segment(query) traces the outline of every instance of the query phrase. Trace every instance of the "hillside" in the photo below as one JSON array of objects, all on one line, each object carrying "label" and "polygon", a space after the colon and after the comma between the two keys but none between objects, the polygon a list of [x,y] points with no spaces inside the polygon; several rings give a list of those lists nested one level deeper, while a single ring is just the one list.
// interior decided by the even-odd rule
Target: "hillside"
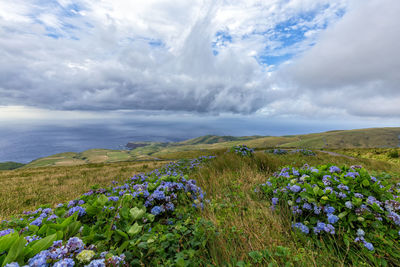
[{"label": "hillside", "polygon": [[[6,253],[0,259],[0,265],[14,261],[23,265],[40,250],[57,251],[51,245],[56,240],[67,249],[73,241],[82,242],[91,253],[92,264],[122,258],[133,266],[400,266],[398,226],[390,223],[390,216],[386,216],[379,228],[375,227],[379,221],[369,214],[356,218],[357,210],[346,210],[345,202],[358,191],[364,193],[366,198],[357,200],[369,205],[372,195],[381,200],[387,197],[384,185],[399,183],[400,166],[394,163],[356,157],[352,158],[331,155],[316,151],[316,155],[308,156],[301,153],[290,153],[279,155],[258,151],[248,156],[226,153],[226,149],[214,150],[216,158],[202,157],[197,160],[185,160],[162,167],[167,162],[126,162],[77,166],[48,167],[0,172],[0,219],[8,219],[0,222],[0,232]],[[279,195],[279,199],[300,199],[303,215],[294,216],[290,215],[296,206],[291,208],[282,201],[272,197],[272,191]],[[348,185],[348,197],[340,200],[325,187],[325,183],[336,183],[334,188],[344,188],[342,180]],[[83,254],[70,253],[69,261],[75,261],[81,267]],[[365,243],[359,243],[355,241],[361,227],[365,230]],[[17,254],[11,248],[13,238],[19,240],[21,253]],[[308,200],[322,211],[314,214],[307,210]],[[320,176],[329,172],[337,179],[322,182]],[[299,198],[301,185],[307,193],[306,198]],[[43,253],[47,261],[53,263],[61,258],[48,257]],[[320,221],[330,227],[318,232]],[[209,151],[197,150],[192,155],[197,157]],[[183,158],[186,152],[180,152],[175,155]],[[283,190],[288,184],[293,183],[289,190]],[[29,232],[21,231],[28,224]],[[319,183],[314,189],[310,186],[314,183]],[[306,167],[305,163],[319,168]],[[327,216],[328,206],[332,211]],[[351,168],[356,168],[358,176],[354,172]],[[373,185],[374,178],[379,183]]]},{"label": "hillside", "polygon": [[217,149],[225,149],[235,145],[244,144],[250,147],[261,149],[278,147],[283,148],[335,149],[356,148],[395,148],[400,146],[400,127],[394,128],[378,128],[347,130],[338,130],[325,132],[300,135],[280,136],[249,136],[245,137],[223,136],[208,135],[179,142],[164,143],[156,142],[129,142],[128,145],[132,150],[121,150],[93,149],[78,153],[71,152],[58,154],[34,160],[22,168],[50,166],[63,166],[76,165],[90,163],[128,161],[157,160],[163,159],[168,160],[178,159],[184,152],[186,157],[190,157],[196,150],[208,151],[208,154]]}]

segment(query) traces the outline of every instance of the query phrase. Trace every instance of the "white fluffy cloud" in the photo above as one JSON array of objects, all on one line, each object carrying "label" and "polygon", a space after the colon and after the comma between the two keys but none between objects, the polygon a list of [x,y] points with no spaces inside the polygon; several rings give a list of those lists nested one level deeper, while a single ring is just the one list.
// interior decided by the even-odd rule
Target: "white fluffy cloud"
[{"label": "white fluffy cloud", "polygon": [[[351,2],[345,0],[303,1],[298,0],[246,1],[177,0],[173,1],[149,0],[136,1],[86,0],[30,1],[0,1],[0,105],[16,105],[65,110],[143,110],[204,112],[213,114],[223,112],[242,113],[293,114],[302,113],[310,116],[323,106],[326,113],[380,116],[397,113],[395,100],[399,100],[399,54],[396,50],[399,6],[396,0],[374,0]],[[378,105],[385,103],[381,109],[366,108],[361,102],[373,100]],[[350,97],[351,105],[341,101],[342,97]],[[291,99],[302,98],[291,106]]]},{"label": "white fluffy cloud", "polygon": [[308,97],[307,101],[313,103],[314,108],[326,108],[342,110],[352,115],[363,116],[385,116],[400,117],[400,55],[399,48],[400,37],[399,33],[400,23],[398,16],[400,9],[400,2],[395,0],[371,0],[369,1],[356,1],[351,5],[347,14],[335,25],[322,33],[316,45],[305,53],[291,64],[282,69],[280,75],[287,78],[292,78],[292,86],[298,89],[298,94]]}]

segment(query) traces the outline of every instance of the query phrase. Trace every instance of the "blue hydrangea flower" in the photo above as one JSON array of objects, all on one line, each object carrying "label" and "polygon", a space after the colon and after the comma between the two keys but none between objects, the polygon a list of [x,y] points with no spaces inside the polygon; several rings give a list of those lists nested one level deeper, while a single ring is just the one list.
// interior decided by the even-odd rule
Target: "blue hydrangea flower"
[{"label": "blue hydrangea flower", "polygon": [[91,261],[88,265],[84,266],[86,267],[103,267],[107,266],[105,264],[105,260],[103,259],[99,259]]},{"label": "blue hydrangea flower", "polygon": [[292,224],[292,225],[293,228],[297,228],[302,232],[305,234],[308,234],[309,232],[309,228],[305,225],[301,223],[294,223],[296,224]]},{"label": "blue hydrangea flower", "polygon": [[275,205],[277,205],[279,201],[279,199],[275,197],[270,200],[272,200],[272,204]]},{"label": "blue hydrangea flower", "polygon": [[75,265],[75,261],[74,263],[73,259],[69,258],[64,258],[66,259],[63,259],[57,262],[52,266],[55,267],[73,267]]},{"label": "blue hydrangea flower", "polygon": [[373,251],[374,249],[374,245],[373,247],[372,243],[366,242],[365,240],[364,245],[368,250]]},{"label": "blue hydrangea flower", "polygon": [[331,214],[335,212],[335,208],[331,206],[327,205],[328,206],[325,206],[324,210],[327,214]]},{"label": "blue hydrangea flower", "polygon": [[115,202],[119,200],[119,197],[117,196],[112,196],[107,199],[110,201],[114,201]]},{"label": "blue hydrangea flower", "polygon": [[353,207],[353,205],[351,201],[347,201],[346,200],[345,205],[348,209],[352,209]]},{"label": "blue hydrangea flower", "polygon": [[11,233],[14,233],[14,229],[6,229],[1,231],[0,232],[0,237],[7,235]]},{"label": "blue hydrangea flower", "polygon": [[77,207],[72,207],[69,211],[68,209],[67,216],[71,216],[76,212],[78,212],[79,217],[83,216],[86,214],[86,210],[83,207],[79,206],[75,206]]},{"label": "blue hydrangea flower", "polygon": [[159,206],[154,206],[151,211],[152,214],[154,215],[158,215],[162,212],[162,208]]},{"label": "blue hydrangea flower", "polygon": [[9,263],[4,266],[6,267],[20,267],[20,265],[16,262],[11,262],[13,263]]},{"label": "blue hydrangea flower", "polygon": [[339,173],[341,172],[341,169],[336,166],[332,166],[329,168],[329,172],[334,173],[334,172]]},{"label": "blue hydrangea flower", "polygon": [[331,224],[335,224],[339,219],[339,217],[335,215],[331,214],[328,214],[328,222]]},{"label": "blue hydrangea flower", "polygon": [[311,204],[307,203],[304,203],[303,205],[303,209],[310,210],[312,210],[312,208]]},{"label": "blue hydrangea flower", "polygon": [[302,188],[298,185],[292,185],[290,188],[291,191],[296,193],[300,191],[301,189]]}]

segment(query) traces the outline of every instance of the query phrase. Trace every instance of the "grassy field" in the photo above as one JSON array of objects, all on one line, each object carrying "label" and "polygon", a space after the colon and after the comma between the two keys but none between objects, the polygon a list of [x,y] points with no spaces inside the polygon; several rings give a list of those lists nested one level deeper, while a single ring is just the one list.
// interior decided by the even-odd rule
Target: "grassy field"
[{"label": "grassy field", "polygon": [[[211,202],[209,208],[205,209],[203,216],[213,222],[216,226],[219,234],[210,249],[216,265],[230,264],[234,265],[239,261],[250,261],[249,255],[250,251],[267,251],[274,253],[279,245],[288,249],[292,259],[299,259],[288,266],[343,266],[343,260],[326,248],[316,249],[313,244],[301,242],[293,233],[288,219],[275,214],[266,203],[264,199],[254,192],[254,188],[258,185],[265,182],[266,178],[270,176],[282,166],[291,165],[299,167],[306,163],[314,166],[328,163],[347,166],[360,164],[372,172],[377,174],[382,172],[391,173],[396,180],[400,177],[400,166],[392,163],[358,158],[353,160],[343,157],[331,156],[319,152],[316,157],[301,156],[297,154],[291,155],[273,155],[260,152],[255,155],[254,159],[248,159],[232,154],[227,154],[217,158],[206,167],[201,169],[193,176],[202,188],[206,191]],[[288,258],[278,256],[274,258],[279,266],[284,266]]]},{"label": "grassy field", "polygon": [[[240,264],[252,262],[256,265],[262,266],[266,263],[265,259],[257,263],[252,257],[266,251],[272,255],[270,260],[279,266],[343,266],[345,262],[345,255],[339,255],[327,247],[316,247],[311,243],[303,240],[291,230],[289,218],[278,216],[272,211],[264,198],[253,190],[282,166],[289,165],[300,167],[306,163],[313,165],[329,164],[342,165],[362,165],[374,174],[385,173],[391,174],[395,182],[400,176],[400,165],[396,162],[358,157],[359,150],[343,150],[342,152],[355,157],[354,159],[317,152],[317,156],[306,156],[299,154],[276,155],[260,151],[256,152],[253,158],[244,158],[231,153],[226,153],[226,149],[202,151],[176,152],[168,156],[179,158],[191,158],[211,153],[218,155],[216,159],[193,173],[191,178],[196,180],[201,188],[207,193],[206,198],[210,201],[200,216],[210,221],[215,225],[217,234],[214,240],[208,244],[208,252],[214,264],[218,266],[250,266]],[[37,206],[47,204],[53,206],[57,203],[67,201],[87,192],[93,185],[106,186],[113,180],[122,181],[140,172],[149,171],[166,163],[165,161],[156,161],[152,162],[128,162],[92,164],[73,166],[45,167],[0,172],[0,218],[7,218],[24,210],[32,210]]]},{"label": "grassy field", "polygon": [[6,218],[12,215],[18,214],[26,210],[32,210],[41,205],[49,205],[53,206],[58,203],[67,201],[75,198],[86,192],[93,186],[97,185],[101,187],[110,185],[111,181],[122,181],[127,179],[137,173],[150,171],[167,163],[164,161],[159,161],[153,162],[133,162],[103,163],[72,166],[44,167],[28,169],[23,169],[7,171],[0,171],[0,219]]},{"label": "grassy field", "polygon": [[264,137],[260,136],[239,137],[227,136],[214,136],[210,135],[174,143],[144,142],[145,146],[138,147],[132,150],[124,150],[92,149],[79,153],[72,152],[62,153],[38,159],[22,167],[23,168],[29,168],[51,166],[68,166],[102,162],[106,163],[124,161],[154,160],[165,159],[171,160],[178,159],[180,154],[189,155],[197,155],[200,150],[205,154],[215,153],[212,151],[224,149],[237,145],[244,144],[250,147],[261,149],[270,148],[298,148],[321,149],[373,148],[397,148],[400,144],[400,128],[374,128],[370,129],[363,129],[340,131],[332,131],[320,133],[302,135],[280,136],[268,136]]}]

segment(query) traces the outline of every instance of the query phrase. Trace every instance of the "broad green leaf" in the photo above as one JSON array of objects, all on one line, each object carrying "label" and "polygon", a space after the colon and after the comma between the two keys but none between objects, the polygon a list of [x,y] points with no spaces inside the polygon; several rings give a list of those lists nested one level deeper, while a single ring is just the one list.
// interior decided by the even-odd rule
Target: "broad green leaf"
[{"label": "broad green leaf", "polygon": [[137,234],[142,230],[142,226],[140,226],[136,223],[128,230],[128,234],[132,236]]},{"label": "broad green leaf", "polygon": [[19,237],[18,233],[14,233],[10,234],[0,237],[0,252],[7,251],[12,245]]},{"label": "broad green leaf", "polygon": [[24,237],[21,236],[14,242],[9,251],[7,255],[2,264],[2,266],[4,266],[9,263],[14,262],[23,251],[25,247],[26,242],[27,242]]},{"label": "broad green leaf", "polygon": [[53,242],[57,240],[57,234],[54,234],[41,239],[37,242],[31,247],[32,251],[28,254],[29,259],[30,258],[42,251],[48,249],[53,243]]},{"label": "broad green leaf", "polygon": [[146,212],[146,210],[144,209],[140,209],[136,207],[135,207],[131,209],[130,210],[131,217],[135,220],[137,220],[141,219]]}]

